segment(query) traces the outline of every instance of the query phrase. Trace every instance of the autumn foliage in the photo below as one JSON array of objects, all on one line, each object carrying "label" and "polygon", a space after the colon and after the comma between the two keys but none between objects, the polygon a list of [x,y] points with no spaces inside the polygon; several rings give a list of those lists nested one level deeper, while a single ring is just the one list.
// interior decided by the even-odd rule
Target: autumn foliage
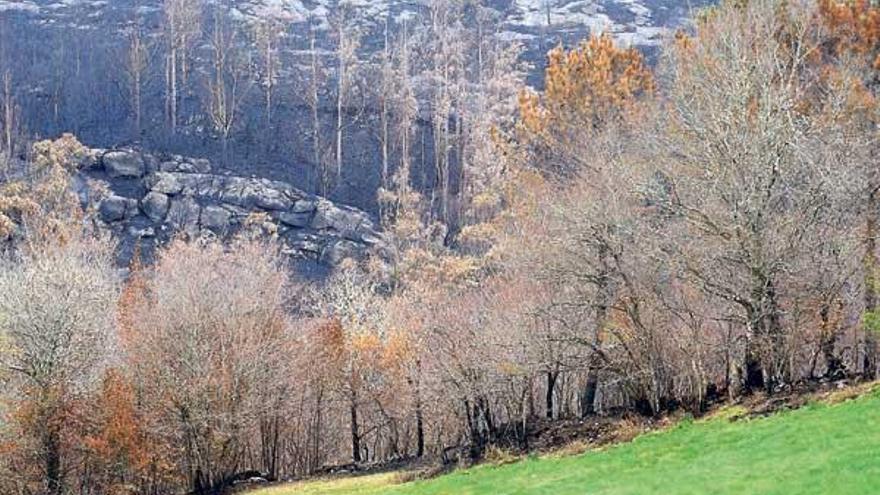
[{"label": "autumn foliage", "polygon": [[819,15],[831,34],[827,42],[838,55],[852,52],[864,57],[871,67],[876,70],[880,69],[880,14],[880,10],[875,3],[868,0],[819,0]]},{"label": "autumn foliage", "polygon": [[[479,115],[489,146],[464,139],[443,166],[465,157],[463,205],[444,204],[418,187],[405,160],[387,181],[380,197],[388,245],[383,257],[342,261],[318,281],[300,279],[272,239],[289,231],[262,228],[271,214],[246,220],[238,237],[169,240],[148,264],[137,255],[124,276],[113,264],[113,245],[69,218],[82,219],[65,186],[85,150],[70,137],[36,146],[33,182],[9,182],[0,193],[0,236],[14,234],[28,240],[0,263],[0,492],[17,495],[217,493],[254,483],[419,458],[445,464],[474,462],[493,446],[528,451],[535,431],[560,420],[586,425],[594,415],[617,413],[658,416],[682,409],[701,415],[712,402],[759,392],[783,394],[804,381],[877,378],[880,351],[875,334],[878,199],[876,78],[880,36],[879,9],[867,1],[803,3],[754,0],[725,2],[701,12],[692,28],[667,39],[657,67],[649,67],[638,50],[618,48],[610,35],[594,36],[575,46],[550,51],[543,91],[526,90],[508,102],[517,122]],[[413,132],[407,119],[400,147],[408,149]]]},{"label": "autumn foliage", "polygon": [[633,48],[624,49],[618,48],[610,35],[606,34],[592,36],[572,49],[554,48],[548,55],[543,94],[525,91],[520,94],[520,111],[521,123],[529,132],[540,135],[553,132],[555,127],[582,126],[596,128],[607,122],[626,116],[641,98],[652,94],[655,87],[654,79],[640,52]]}]

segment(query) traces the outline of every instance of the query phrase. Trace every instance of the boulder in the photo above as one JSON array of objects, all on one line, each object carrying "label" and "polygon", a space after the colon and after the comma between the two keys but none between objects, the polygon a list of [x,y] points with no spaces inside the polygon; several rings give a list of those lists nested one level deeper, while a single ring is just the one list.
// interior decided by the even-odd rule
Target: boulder
[{"label": "boulder", "polygon": [[170,225],[178,230],[185,232],[191,236],[195,236],[199,231],[200,209],[198,203],[191,197],[185,196],[176,199],[172,201],[168,211],[167,221]]},{"label": "boulder", "polygon": [[179,163],[174,161],[164,161],[159,164],[159,171],[166,172],[178,172]]},{"label": "boulder", "polygon": [[293,205],[291,209],[292,213],[310,213],[315,211],[317,206],[316,201],[306,200],[297,200]]},{"label": "boulder", "polygon": [[292,207],[293,203],[282,191],[267,187],[259,187],[254,194],[255,203],[257,207],[267,210],[286,210]]},{"label": "boulder", "polygon": [[145,171],[145,164],[141,154],[133,151],[111,151],[104,154],[102,158],[103,167],[111,178],[138,178],[143,176]]},{"label": "boulder", "polygon": [[128,230],[128,235],[134,238],[151,238],[155,237],[155,229],[152,227],[146,227],[142,228],[135,226],[130,226]]},{"label": "boulder", "polygon": [[125,219],[128,220],[132,219],[140,213],[139,208],[139,204],[138,200],[131,198],[124,198],[126,206],[125,213]]},{"label": "boulder", "polygon": [[204,228],[210,229],[216,233],[223,233],[228,230],[230,224],[231,214],[229,211],[221,207],[215,206],[207,206],[201,210],[200,225]]},{"label": "boulder", "polygon": [[338,231],[343,232],[353,231],[357,229],[360,224],[365,218],[365,214],[355,210],[341,208],[327,201],[321,201],[318,205],[315,215],[311,223],[311,227],[318,230],[332,228]]},{"label": "boulder", "polygon": [[109,223],[121,220],[125,218],[126,214],[127,203],[126,198],[114,195],[103,199],[99,206],[99,210],[102,220]]},{"label": "boulder", "polygon": [[363,250],[359,244],[349,240],[341,239],[327,245],[321,255],[321,261],[330,265],[335,266],[345,259],[350,258],[359,258],[363,254]]},{"label": "boulder", "polygon": [[202,158],[198,158],[194,159],[191,159],[190,162],[197,173],[209,173],[211,170],[211,165],[209,160]]},{"label": "boulder", "polygon": [[153,191],[169,195],[174,195],[179,193],[183,190],[183,186],[175,175],[165,172],[158,172],[148,177],[147,186],[151,191]]},{"label": "boulder", "polygon": [[376,231],[366,231],[362,229],[359,229],[358,238],[357,240],[369,246],[374,246],[381,245],[385,244],[386,240],[384,236],[380,233]]},{"label": "boulder", "polygon": [[80,158],[77,167],[79,169],[89,171],[100,168],[101,164],[101,154],[104,150],[94,149],[88,149]]},{"label": "boulder", "polygon": [[179,163],[174,171],[184,173],[196,173],[198,172],[196,168],[192,163],[188,162]]},{"label": "boulder", "polygon": [[316,235],[292,231],[285,236],[286,243],[295,251],[314,257],[320,254],[322,250],[322,239]]},{"label": "boulder", "polygon": [[254,191],[249,179],[237,177],[224,178],[215,194],[214,198],[222,202],[249,209],[253,207]]},{"label": "boulder", "polygon": [[145,173],[150,174],[155,172],[159,170],[160,161],[153,155],[148,154],[144,154],[143,156],[145,167]]},{"label": "boulder", "polygon": [[[121,242],[130,247],[140,241],[156,248],[181,232],[193,237],[205,235],[225,238],[238,230],[243,218],[254,219],[253,233],[282,241],[281,251],[291,257],[332,265],[351,257],[361,258],[368,252],[377,254],[385,259],[390,258],[388,241],[367,213],[352,207],[338,205],[327,199],[309,194],[288,183],[256,177],[243,177],[211,172],[208,161],[172,155],[162,155],[162,161],[156,159],[154,155],[127,150],[97,151],[93,154],[99,158],[100,167],[82,166],[72,182],[82,204],[112,227],[105,227],[121,237]],[[126,181],[108,180],[108,176],[130,178]],[[107,190],[115,192],[107,198]]]},{"label": "boulder", "polygon": [[312,216],[312,212],[299,212],[291,211],[278,214],[278,220],[285,225],[296,228],[304,228],[309,226]]},{"label": "boulder", "polygon": [[156,223],[161,223],[164,219],[169,210],[169,197],[161,192],[151,191],[141,201],[141,208],[145,215],[151,220]]}]

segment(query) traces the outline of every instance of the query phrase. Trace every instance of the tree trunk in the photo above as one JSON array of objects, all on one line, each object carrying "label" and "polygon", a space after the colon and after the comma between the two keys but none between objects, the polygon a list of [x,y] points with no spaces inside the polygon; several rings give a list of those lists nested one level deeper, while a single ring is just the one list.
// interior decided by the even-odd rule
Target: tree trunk
[{"label": "tree trunk", "polygon": [[[753,293],[753,303],[755,307],[759,308],[754,320],[755,336],[750,342],[759,346],[764,350],[764,356],[756,356],[753,348],[746,352],[751,356],[751,360],[746,369],[747,389],[752,390],[761,384],[767,393],[772,393],[776,386],[786,383],[788,376],[787,366],[784,362],[785,345],[777,294],[774,281],[763,275],[757,277]],[[759,384],[755,375],[760,372],[763,376]]]},{"label": "tree trunk", "polygon": [[50,424],[46,426],[47,430],[44,432],[42,441],[44,453],[46,483],[46,487],[48,495],[57,495],[62,493],[61,459],[60,444],[60,433],[56,427]]},{"label": "tree trunk", "polygon": [[[876,241],[877,235],[876,217],[878,212],[878,189],[873,189],[868,196],[866,212],[866,226],[863,267],[864,273],[864,296],[865,314],[873,313],[876,309],[877,299],[877,283],[875,273],[877,269]],[[873,380],[877,375],[877,341],[875,333],[876,329],[865,327],[865,350],[863,368],[863,372],[866,379]]]},{"label": "tree trunk", "polygon": [[748,325],[743,361],[741,368],[742,386],[742,393],[746,394],[765,387],[765,375],[760,358],[755,351],[758,342],[763,336],[762,328],[763,322],[753,305],[750,304],[746,309]]},{"label": "tree trunk", "polygon": [[360,433],[359,434],[358,415],[356,402],[352,396],[350,407],[350,419],[352,455],[352,461],[356,464],[361,462]]},{"label": "tree trunk", "polygon": [[13,153],[13,134],[15,113],[14,108],[14,103],[13,99],[11,74],[8,69],[4,74],[3,80],[4,122],[4,152],[11,157]]},{"label": "tree trunk", "polygon": [[346,40],[342,22],[340,22],[339,35],[339,45],[338,49],[339,53],[337,81],[337,106],[336,111],[337,115],[336,130],[336,181],[337,185],[341,183],[342,175],[343,145],[342,146],[343,132],[343,112],[347,73],[345,47]]},{"label": "tree trunk", "polygon": [[555,386],[558,376],[558,371],[551,371],[546,374],[547,379],[546,402],[546,419],[552,420],[554,416],[554,394]]},{"label": "tree trunk", "polygon": [[134,134],[135,139],[139,139],[140,137],[142,126],[142,114],[141,91],[141,78],[139,72],[135,76],[133,84],[133,92],[134,120],[135,120],[134,127]]},{"label": "tree trunk", "polygon": [[171,134],[176,134],[177,116],[177,48],[173,45],[169,54],[167,65],[167,90],[166,101],[168,116],[168,120],[170,128]]},{"label": "tree trunk", "polygon": [[838,332],[831,320],[831,304],[824,304],[820,312],[822,324],[822,340],[820,346],[826,365],[825,378],[834,379],[842,377],[846,375],[846,369],[841,359],[837,356],[836,347]]},{"label": "tree trunk", "polygon": [[271,127],[272,117],[272,99],[274,84],[274,65],[272,41],[271,34],[267,33],[265,59],[266,57],[266,75],[267,79],[265,87],[265,109],[267,130]]},{"label": "tree trunk", "polygon": [[581,416],[584,417],[595,414],[596,412],[595,402],[598,388],[598,374],[596,368],[592,363],[589,367],[586,382],[581,397]]},{"label": "tree trunk", "polygon": [[599,360],[600,356],[598,352],[602,344],[602,331],[607,315],[607,309],[611,299],[609,255],[608,249],[604,244],[600,246],[598,254],[599,266],[597,294],[598,299],[595,311],[594,333],[592,337],[590,358],[585,385],[581,395],[581,417],[595,414],[596,410],[595,403],[598,387]]},{"label": "tree trunk", "polygon": [[422,406],[421,396],[419,388],[417,386],[416,392],[415,409],[416,429],[417,451],[417,457],[422,457],[424,454],[425,445],[424,430],[424,426]]},{"label": "tree trunk", "polygon": [[310,93],[310,97],[312,124],[312,138],[313,164],[317,172],[318,178],[316,189],[322,195],[326,195],[325,178],[326,174],[321,156],[321,149],[319,109],[319,90],[318,83],[319,71],[314,30],[312,30],[310,36],[311,73]]}]

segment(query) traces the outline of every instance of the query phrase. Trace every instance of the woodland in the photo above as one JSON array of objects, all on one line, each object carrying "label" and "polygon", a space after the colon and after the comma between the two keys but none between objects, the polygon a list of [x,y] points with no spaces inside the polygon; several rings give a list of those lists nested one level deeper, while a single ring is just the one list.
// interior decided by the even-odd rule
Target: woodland
[{"label": "woodland", "polygon": [[[270,233],[246,227],[230,238],[178,236],[150,261],[117,266],[114,241],[70,188],[86,148],[73,134],[42,140],[11,69],[0,80],[0,248],[0,493],[15,495],[224,493],[242,479],[288,480],[323,473],[331,466],[365,466],[422,459],[441,464],[474,462],[497,444],[528,450],[531,424],[618,414],[658,417],[678,410],[698,415],[715,402],[783,393],[803,383],[878,378],[878,221],[880,217],[880,100],[880,7],[867,0],[729,0],[694,12],[690,24],[668,35],[654,61],[603,33],[548,51],[539,89],[527,85],[519,44],[494,36],[476,1],[437,0],[423,17],[385,31],[375,60],[360,60],[357,39],[339,23],[336,52],[301,67],[310,101],[298,119],[311,191],[343,198],[347,179],[376,185],[364,205],[375,215],[390,246],[386,255],[345,260],[320,281],[299,279]],[[274,91],[290,83],[275,57],[280,26],[264,25],[255,40],[196,0],[165,0],[157,39],[132,28],[124,55],[127,133],[172,143],[196,121],[206,124],[220,157],[234,163],[251,143],[243,133],[254,121],[277,119]],[[160,104],[142,96],[144,77],[158,69]],[[363,161],[348,151],[366,145],[377,158]],[[197,36],[210,40],[204,56],[194,56]]]}]

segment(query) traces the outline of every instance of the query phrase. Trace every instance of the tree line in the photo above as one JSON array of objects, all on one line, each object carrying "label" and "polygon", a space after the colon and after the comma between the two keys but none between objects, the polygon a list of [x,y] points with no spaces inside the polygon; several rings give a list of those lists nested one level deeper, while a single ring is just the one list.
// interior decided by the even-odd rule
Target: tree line
[{"label": "tree line", "polygon": [[[385,128],[395,149],[380,196],[382,221],[393,247],[392,260],[349,260],[318,285],[295,279],[272,241],[246,229],[228,244],[209,239],[178,239],[163,249],[152,267],[133,263],[124,278],[114,269],[112,241],[94,234],[66,184],[83,148],[71,137],[35,144],[27,178],[4,183],[0,199],[0,227],[13,234],[0,270],[0,380],[0,474],[4,493],[218,493],[252,472],[273,479],[307,476],[334,464],[367,464],[423,457],[445,462],[479,458],[491,444],[528,449],[530,428],[536,423],[620,412],[658,416],[681,408],[697,415],[715,401],[784,392],[804,381],[877,378],[877,72],[880,58],[880,9],[865,2],[751,0],[729,1],[695,14],[692,29],[669,36],[657,67],[648,66],[638,51],[619,47],[605,34],[550,51],[542,92],[483,81],[473,115],[449,107],[449,136],[457,135],[460,120],[475,119],[466,138],[448,151],[468,164],[454,229],[431,191],[415,187],[412,115],[390,105]],[[414,91],[405,77],[391,94],[410,102]],[[407,72],[405,38],[393,68]]]}]

